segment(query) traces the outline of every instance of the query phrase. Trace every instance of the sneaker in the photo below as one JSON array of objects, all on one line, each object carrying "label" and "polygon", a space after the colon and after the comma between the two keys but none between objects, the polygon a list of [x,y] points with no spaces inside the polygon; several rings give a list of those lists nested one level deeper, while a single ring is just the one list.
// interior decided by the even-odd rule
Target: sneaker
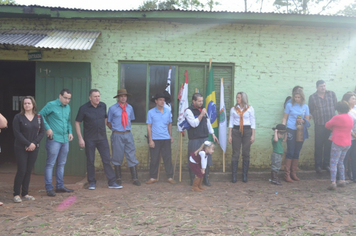
[{"label": "sneaker", "polygon": [[120,189],[124,187],[120,185],[115,182],[108,186],[109,189]]},{"label": "sneaker", "polygon": [[15,195],[17,196],[14,196],[13,201],[16,203],[21,203],[22,201],[22,200],[19,195]]},{"label": "sneaker", "polygon": [[54,190],[48,190],[47,193],[48,196],[52,197],[56,196],[56,192],[55,194]]},{"label": "sneaker", "polygon": [[146,183],[147,184],[151,184],[157,182],[157,179],[154,179],[153,178],[149,179]]},{"label": "sneaker", "polygon": [[93,182],[91,183],[89,183],[89,185],[88,189],[91,190],[95,190],[95,183]]},{"label": "sneaker", "polygon": [[171,184],[176,184],[176,181],[171,178],[170,177],[167,181]]},{"label": "sneaker", "polygon": [[25,195],[27,196],[23,196],[22,199],[34,201],[36,199],[34,197],[30,195]]},{"label": "sneaker", "polygon": [[346,182],[344,181],[342,182],[337,183],[337,187],[346,187]]},{"label": "sneaker", "polygon": [[333,183],[326,189],[331,190],[336,190],[337,186],[336,187],[336,183]]}]

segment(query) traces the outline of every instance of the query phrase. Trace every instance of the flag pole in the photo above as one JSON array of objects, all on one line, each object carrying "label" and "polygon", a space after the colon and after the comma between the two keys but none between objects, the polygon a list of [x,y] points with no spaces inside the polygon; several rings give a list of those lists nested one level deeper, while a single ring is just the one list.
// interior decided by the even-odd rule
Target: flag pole
[{"label": "flag pole", "polygon": [[209,61],[209,70],[210,72],[212,62],[212,58],[210,58]]},{"label": "flag pole", "polygon": [[[223,150],[223,174],[225,171],[225,153]],[[222,84],[223,86],[223,78],[221,78]]]},{"label": "flag pole", "polygon": [[180,161],[179,176],[179,182],[181,182],[182,172],[182,142],[183,136],[181,131],[180,134]]}]

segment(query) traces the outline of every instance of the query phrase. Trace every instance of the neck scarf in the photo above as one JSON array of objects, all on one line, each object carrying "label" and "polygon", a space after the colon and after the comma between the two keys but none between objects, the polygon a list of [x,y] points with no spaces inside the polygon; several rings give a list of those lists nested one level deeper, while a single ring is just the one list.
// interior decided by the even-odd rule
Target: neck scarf
[{"label": "neck scarf", "polygon": [[240,110],[236,105],[235,109],[236,113],[240,116],[240,125],[239,130],[241,133],[241,138],[243,135],[243,115],[249,108],[248,104],[243,110]]},{"label": "neck scarf", "polygon": [[123,105],[122,106],[120,102],[119,104],[122,109],[122,121],[121,121],[124,128],[126,128],[127,125],[128,127],[128,116],[126,110],[127,103],[126,103]]},{"label": "neck scarf", "polygon": [[192,105],[201,112],[202,110],[201,106],[200,108],[195,106],[193,103]]}]

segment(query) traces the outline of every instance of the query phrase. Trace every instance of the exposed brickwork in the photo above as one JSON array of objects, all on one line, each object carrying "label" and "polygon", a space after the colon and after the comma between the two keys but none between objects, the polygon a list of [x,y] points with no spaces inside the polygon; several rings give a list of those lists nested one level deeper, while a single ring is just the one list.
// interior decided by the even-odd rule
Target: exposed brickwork
[{"label": "exposed brickwork", "polygon": [[[356,60],[356,29],[346,28],[324,28],[270,25],[216,24],[185,24],[169,22],[103,20],[99,21],[77,20],[15,19],[1,19],[0,29],[10,29],[14,28],[33,29],[88,30],[97,30],[103,32],[90,51],[48,50],[41,50],[43,54],[43,61],[82,61],[91,63],[92,86],[101,90],[102,94],[102,100],[109,106],[115,102],[113,98],[118,87],[118,61],[128,60],[147,61],[207,62],[211,57],[213,62],[230,63],[235,63],[234,94],[241,90],[248,94],[250,104],[255,108],[257,123],[256,140],[252,147],[251,156],[251,167],[268,168],[270,164],[271,143],[270,138],[273,132],[271,128],[282,120],[284,98],[291,94],[291,90],[296,84],[304,87],[306,99],[315,91],[315,81],[323,78],[327,83],[327,88],[334,90],[339,100],[346,91],[354,90],[355,85],[354,80]],[[147,144],[144,136],[146,132],[145,125],[135,125],[132,130],[136,141],[137,157],[141,163],[140,168],[147,168]],[[314,132],[313,125],[309,130],[310,138],[306,141],[302,150],[300,164],[304,166],[313,167],[314,163],[313,156]],[[30,48],[14,48],[17,50],[1,50],[0,60],[27,60],[27,52],[39,50]],[[222,170],[222,154],[219,147],[214,155],[214,170]],[[226,155],[226,162],[228,167],[231,159],[231,145]],[[175,133],[176,140],[173,146],[173,158],[175,156],[179,134]],[[183,154],[187,153],[185,137]],[[182,155],[185,162],[182,166],[186,166],[186,155]],[[98,157],[96,165],[100,166],[100,161]]]}]

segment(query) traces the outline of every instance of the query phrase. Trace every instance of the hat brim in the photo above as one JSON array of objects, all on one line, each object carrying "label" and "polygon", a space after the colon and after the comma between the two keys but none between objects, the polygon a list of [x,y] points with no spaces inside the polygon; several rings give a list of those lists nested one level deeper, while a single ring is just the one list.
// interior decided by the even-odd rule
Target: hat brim
[{"label": "hat brim", "polygon": [[165,96],[160,96],[158,97],[154,97],[149,100],[154,103],[155,103],[155,100],[161,98],[165,98],[165,102],[168,103],[172,102],[169,100],[171,99]]},{"label": "hat brim", "polygon": [[123,94],[119,94],[113,97],[113,98],[117,98],[122,95],[133,96],[131,94],[127,93]]}]

